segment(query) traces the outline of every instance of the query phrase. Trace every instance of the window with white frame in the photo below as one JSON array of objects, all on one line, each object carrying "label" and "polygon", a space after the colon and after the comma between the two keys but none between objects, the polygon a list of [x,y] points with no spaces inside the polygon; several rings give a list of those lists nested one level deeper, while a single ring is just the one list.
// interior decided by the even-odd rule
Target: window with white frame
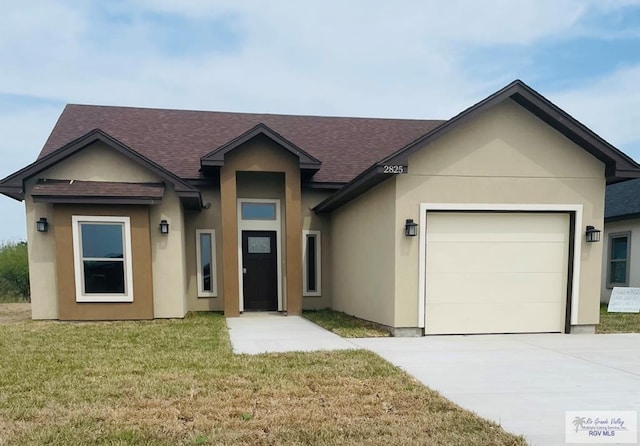
[{"label": "window with white frame", "polygon": [[198,297],[217,297],[216,256],[215,239],[215,230],[196,230],[196,240],[197,272]]},{"label": "window with white frame", "polygon": [[130,221],[129,217],[95,216],[72,216],[72,232],[74,252],[74,268],[76,288],[76,302],[133,302],[133,283]]},{"label": "window with white frame", "polygon": [[305,230],[303,233],[303,296],[321,296],[321,235],[320,231]]},{"label": "window with white frame", "polygon": [[611,234],[609,237],[609,246],[607,284],[610,288],[617,286],[628,286],[629,282],[629,256],[630,232],[625,233]]}]

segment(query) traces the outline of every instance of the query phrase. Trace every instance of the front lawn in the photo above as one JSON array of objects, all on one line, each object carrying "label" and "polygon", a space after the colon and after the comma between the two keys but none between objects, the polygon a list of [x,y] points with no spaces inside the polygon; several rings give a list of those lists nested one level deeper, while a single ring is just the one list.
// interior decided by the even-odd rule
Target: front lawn
[{"label": "front lawn", "polygon": [[0,445],[28,444],[77,445],[173,445],[224,444],[245,445],[340,444],[400,445],[423,444],[446,445],[524,445],[522,438],[509,435],[497,426],[457,407],[372,353],[363,350],[310,353],[273,354],[253,356],[232,354],[223,316],[216,314],[195,314],[181,320],[170,321],[86,323],[35,322],[29,321],[0,324]]},{"label": "front lawn", "polygon": [[356,318],[345,313],[328,309],[322,310],[307,310],[303,311],[303,316],[311,321],[324,328],[337,334],[342,337],[349,338],[380,337],[387,337],[391,334],[377,325],[371,322]]},{"label": "front lawn", "polygon": [[596,333],[640,333],[640,313],[607,313],[607,304],[601,304],[600,309],[600,322],[596,329]]}]

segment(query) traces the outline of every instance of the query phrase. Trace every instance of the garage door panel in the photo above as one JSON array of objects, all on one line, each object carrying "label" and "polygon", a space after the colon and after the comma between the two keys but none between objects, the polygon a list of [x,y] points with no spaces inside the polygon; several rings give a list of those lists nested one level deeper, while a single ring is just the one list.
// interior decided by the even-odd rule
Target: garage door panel
[{"label": "garage door panel", "polygon": [[564,255],[567,246],[563,243],[523,243],[519,242],[507,243],[497,243],[485,242],[467,243],[463,242],[429,243],[427,249],[427,269],[431,272],[457,271],[464,272],[527,272],[531,271],[558,272],[565,270],[566,259]]},{"label": "garage door panel", "polygon": [[[558,224],[558,220],[565,221],[566,214],[557,214],[487,213],[453,213],[439,214],[435,213],[430,216],[428,222],[429,242],[475,242],[479,241],[502,242],[565,242],[566,230]],[[442,214],[448,218],[437,218]]]},{"label": "garage door panel", "polygon": [[563,272],[553,273],[508,273],[487,275],[483,273],[430,273],[427,300],[432,303],[465,303],[476,304],[484,302],[488,303],[533,302],[558,302],[557,291],[566,283]]},{"label": "garage door panel", "polygon": [[[477,334],[502,333],[560,332],[564,323],[563,306],[559,303],[521,304],[517,303],[505,304],[492,305],[480,304],[463,306],[447,304],[438,304],[430,305],[427,314],[426,334],[462,334],[473,333]],[[551,319],[548,315],[554,315]]]},{"label": "garage door panel", "polygon": [[569,215],[556,213],[428,213],[426,224],[426,308],[425,333],[430,334],[501,333],[536,332],[556,332],[564,330],[568,269]]}]

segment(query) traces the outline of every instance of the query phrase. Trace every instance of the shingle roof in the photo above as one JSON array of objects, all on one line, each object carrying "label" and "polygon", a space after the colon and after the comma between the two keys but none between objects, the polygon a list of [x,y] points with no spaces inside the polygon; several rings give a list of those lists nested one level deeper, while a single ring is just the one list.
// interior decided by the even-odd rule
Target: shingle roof
[{"label": "shingle roof", "polygon": [[67,105],[40,154],[41,158],[97,127],[181,178],[200,178],[200,158],[232,140],[260,123],[264,124],[322,162],[322,168],[313,176],[313,181],[346,183],[377,161],[391,154],[445,122],[440,120],[418,120],[330,117],[215,112],[83,105]]},{"label": "shingle roof", "polygon": [[605,219],[621,219],[627,217],[640,215],[640,179],[636,179],[628,181],[614,184],[607,186],[605,198]]},{"label": "shingle roof", "polygon": [[159,200],[163,199],[164,191],[164,185],[156,183],[133,183],[111,182],[87,181],[63,180],[48,180],[39,182],[33,187],[32,196],[37,197],[126,197],[145,198]]}]

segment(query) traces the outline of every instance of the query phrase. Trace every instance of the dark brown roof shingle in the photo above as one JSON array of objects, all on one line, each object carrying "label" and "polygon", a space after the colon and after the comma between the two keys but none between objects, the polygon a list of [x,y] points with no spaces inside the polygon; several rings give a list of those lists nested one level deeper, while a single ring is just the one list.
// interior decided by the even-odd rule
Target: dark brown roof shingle
[{"label": "dark brown roof shingle", "polygon": [[164,185],[156,183],[133,183],[67,180],[42,180],[33,187],[32,196],[37,197],[113,197],[144,198],[148,199],[161,200],[164,194]]},{"label": "dark brown roof shingle", "polygon": [[257,125],[263,123],[323,163],[322,168],[313,176],[313,181],[346,183],[374,163],[400,149],[444,122],[439,120],[418,120],[329,117],[236,113],[102,106],[82,105],[67,105],[42,150],[40,158],[96,128],[100,129],[181,178],[200,178],[200,158]]}]

